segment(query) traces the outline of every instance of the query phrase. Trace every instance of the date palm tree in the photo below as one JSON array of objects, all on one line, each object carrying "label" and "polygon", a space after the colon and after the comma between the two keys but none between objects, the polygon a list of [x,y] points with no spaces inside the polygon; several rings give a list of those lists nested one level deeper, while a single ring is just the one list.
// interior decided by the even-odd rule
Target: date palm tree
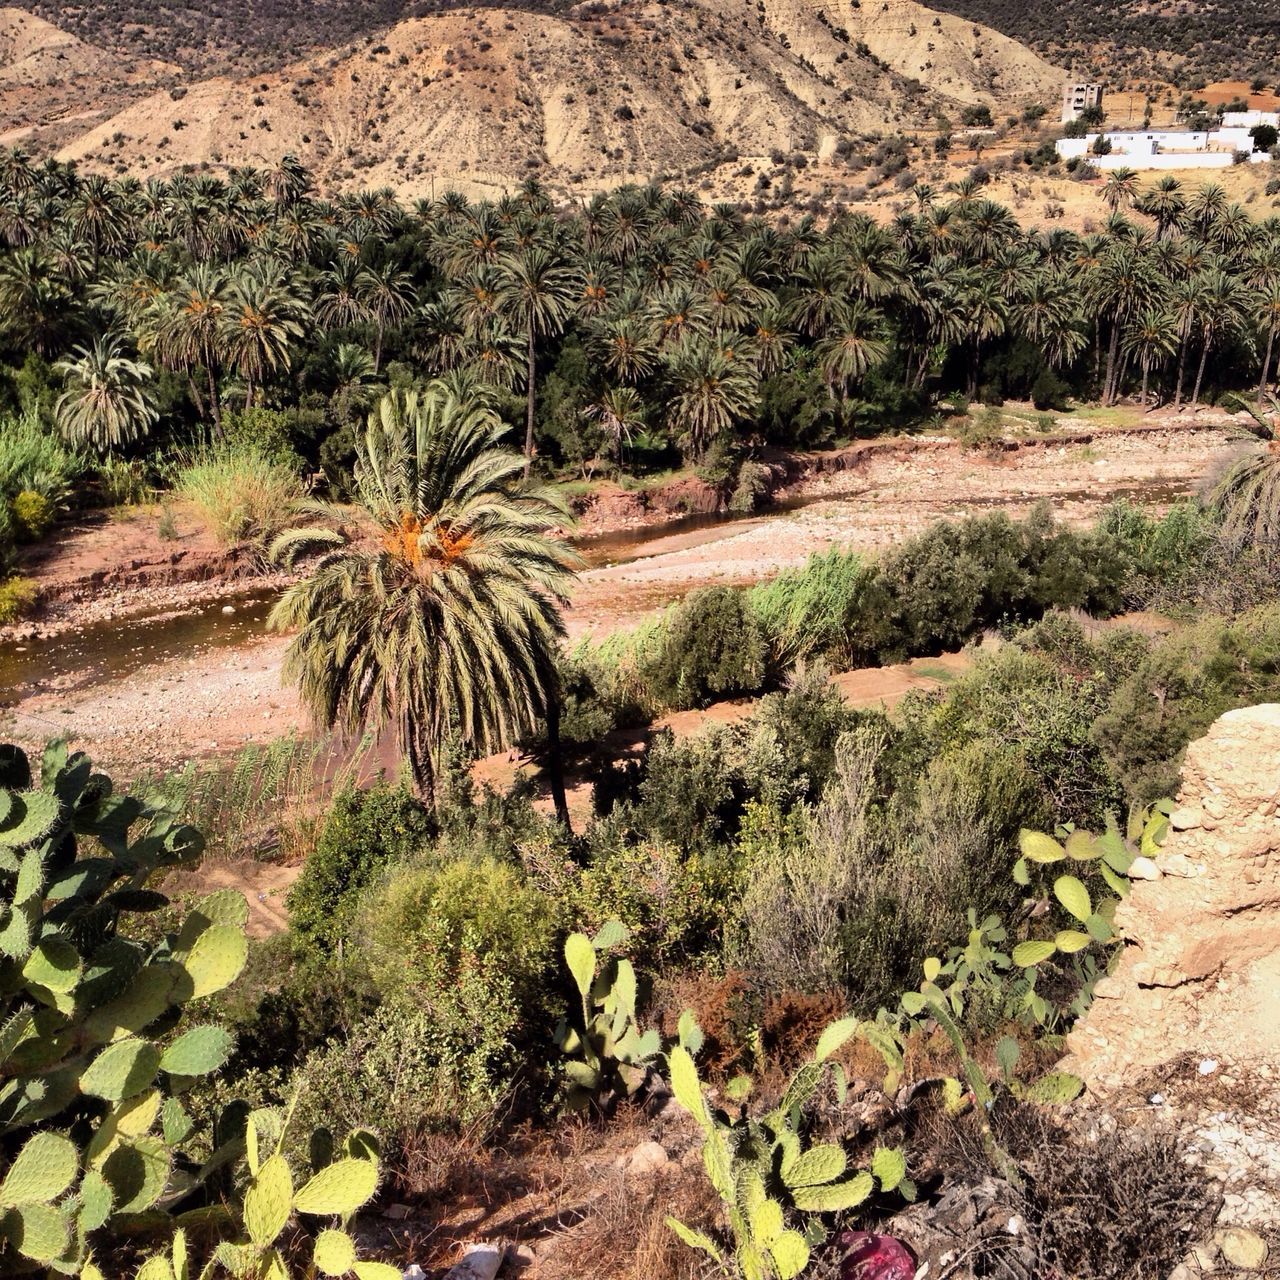
[{"label": "date palm tree", "polygon": [[148,391],[153,369],[150,365],[125,357],[120,339],[109,336],[97,338],[90,347],[77,347],[71,357],[58,362],[52,368],[65,379],[66,389],[56,403],[55,418],[64,437],[75,445],[92,447],[103,453],[145,437],[157,421],[158,413]]},{"label": "date palm tree", "polygon": [[1192,397],[1193,406],[1199,404],[1204,376],[1210,352],[1224,338],[1241,333],[1245,330],[1249,298],[1248,292],[1239,280],[1222,270],[1217,269],[1207,272],[1204,283],[1204,305],[1199,317],[1201,340],[1201,356]]},{"label": "date palm tree", "polygon": [[624,447],[630,444],[634,434],[643,430],[646,424],[646,412],[643,399],[633,387],[608,388],[598,399],[583,410],[584,416],[597,421],[613,443],[616,461],[621,469],[623,459]]},{"label": "date palm tree", "polygon": [[246,381],[245,407],[252,407],[256,390],[269,376],[290,368],[293,344],[302,338],[309,310],[278,274],[265,264],[259,268],[246,270],[235,277],[231,285],[229,304],[223,315],[227,363],[237,371]]},{"label": "date palm tree", "polygon": [[673,392],[669,407],[671,421],[693,455],[701,457],[716,437],[728,431],[735,422],[747,416],[756,406],[758,387],[754,372],[741,362],[730,360],[717,344],[696,340],[687,340],[675,349],[670,357],[669,376]]},{"label": "date palm tree", "polygon": [[1148,402],[1149,379],[1152,368],[1161,365],[1173,355],[1178,346],[1177,321],[1171,312],[1158,307],[1150,307],[1140,313],[1129,322],[1122,338],[1122,349],[1128,358],[1137,360],[1142,372],[1141,400],[1144,405]]},{"label": "date palm tree", "polygon": [[525,469],[526,477],[532,464],[534,448],[537,343],[539,339],[555,335],[561,332],[568,318],[577,293],[574,273],[557,254],[546,248],[534,246],[517,255],[504,258],[499,265],[503,277],[499,290],[499,301],[514,330],[524,334],[527,343]]},{"label": "date palm tree", "polygon": [[215,423],[221,425],[221,405],[219,383],[226,347],[224,317],[231,300],[225,273],[207,264],[199,264],[176,282],[173,290],[159,297],[143,317],[141,339],[144,349],[166,368],[185,372],[194,384],[195,370],[205,370],[209,410]]},{"label": "date palm tree", "polygon": [[570,548],[551,533],[570,518],[556,493],[521,479],[522,457],[501,443],[507,429],[483,394],[463,398],[440,380],[420,392],[390,392],[370,416],[356,471],[357,504],[375,532],[371,540],[353,543],[332,526],[295,530],[278,538],[271,553],[286,564],[310,549],[324,553],[308,578],[287,590],[269,618],[273,629],[297,631],[285,658],[285,670],[318,723],[353,736],[391,730],[422,794],[432,797],[443,748],[454,733],[476,753],[491,753],[527,736],[544,720],[552,749],[550,773],[557,813],[567,826],[568,812],[559,771],[557,647],[564,633],[561,611],[576,562]]},{"label": "date palm tree", "polygon": [[1221,520],[1228,536],[1254,542],[1267,544],[1275,551],[1280,549],[1280,401],[1271,396],[1269,416],[1242,400],[1237,400],[1238,406],[1249,413],[1257,426],[1252,429],[1262,442],[1262,446],[1250,450],[1231,462],[1209,492],[1207,505]]},{"label": "date palm tree", "polygon": [[828,333],[817,346],[816,352],[823,375],[833,401],[838,400],[843,410],[847,405],[849,388],[852,383],[860,381],[872,367],[882,362],[890,350],[884,331],[883,315],[859,299],[840,310]]},{"label": "date palm tree", "polygon": [[385,334],[388,327],[402,325],[413,312],[416,296],[411,279],[407,273],[389,262],[379,267],[368,267],[362,270],[358,279],[358,291],[367,312],[375,324],[374,370],[380,372]]}]

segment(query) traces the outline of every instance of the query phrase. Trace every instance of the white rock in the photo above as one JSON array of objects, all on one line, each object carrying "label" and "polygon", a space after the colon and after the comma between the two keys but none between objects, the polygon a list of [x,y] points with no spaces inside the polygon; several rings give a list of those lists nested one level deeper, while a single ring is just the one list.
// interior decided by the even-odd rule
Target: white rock
[{"label": "white rock", "polygon": [[1253,1271],[1261,1270],[1267,1260],[1269,1249],[1267,1242],[1255,1232],[1243,1228],[1233,1227],[1215,1233],[1215,1242],[1219,1245],[1224,1259],[1237,1268]]},{"label": "white rock", "polygon": [[1138,856],[1133,859],[1128,872],[1131,879],[1138,879],[1146,881],[1153,881],[1159,879],[1163,873],[1153,860],[1144,856]]},{"label": "white rock", "polygon": [[505,1259],[506,1250],[502,1244],[482,1243],[467,1246],[462,1261],[453,1267],[446,1275],[446,1280],[494,1280]]},{"label": "white rock", "polygon": [[1219,1064],[1217,1060],[1212,1058],[1206,1058],[1199,1063],[1198,1070],[1199,1074],[1203,1076],[1207,1076],[1212,1074],[1217,1071]]},{"label": "white rock", "polygon": [[228,604],[223,606],[220,612],[225,615],[234,615],[236,611],[234,606]]},{"label": "white rock", "polygon": [[426,1274],[417,1263],[413,1264],[402,1273],[402,1280],[426,1280]]}]

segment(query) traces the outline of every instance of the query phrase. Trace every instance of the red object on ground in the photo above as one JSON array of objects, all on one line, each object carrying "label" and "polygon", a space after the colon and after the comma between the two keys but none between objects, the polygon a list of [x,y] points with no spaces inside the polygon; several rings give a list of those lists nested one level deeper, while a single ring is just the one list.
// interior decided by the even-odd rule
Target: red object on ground
[{"label": "red object on ground", "polygon": [[842,1263],[840,1280],[914,1280],[916,1272],[916,1260],[907,1246],[894,1237],[862,1231],[842,1233],[841,1242],[851,1250]]}]

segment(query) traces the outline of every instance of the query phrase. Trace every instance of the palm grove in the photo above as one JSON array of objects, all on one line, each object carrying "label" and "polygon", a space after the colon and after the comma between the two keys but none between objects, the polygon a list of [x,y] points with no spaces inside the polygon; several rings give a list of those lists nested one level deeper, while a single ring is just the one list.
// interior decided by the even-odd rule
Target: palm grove
[{"label": "palm grove", "polygon": [[294,447],[340,488],[354,454],[355,425],[378,388],[446,374],[497,389],[505,419],[524,426],[525,453],[559,465],[620,460],[635,469],[688,459],[722,471],[753,445],[812,445],[884,423],[926,416],[938,395],[1033,395],[1047,406],[1072,392],[1111,401],[1128,392],[1179,400],[1265,383],[1274,372],[1280,315],[1280,221],[1257,222],[1213,184],[1188,192],[1172,177],[1144,190],[1132,173],[1111,174],[1103,193],[1113,212],[1096,235],[1025,228],[970,180],[941,193],[919,187],[917,209],[882,227],[862,214],[776,226],[722,205],[708,212],[690,192],[629,188],[559,211],[535,184],[493,203],[472,204],[454,192],[406,211],[388,189],[322,200],[304,169],[288,159],[274,170],[111,181],[11,151],[0,157],[0,299],[10,400],[46,397],[71,440],[101,449],[126,449],[146,435],[178,439],[245,407],[293,410]]}]

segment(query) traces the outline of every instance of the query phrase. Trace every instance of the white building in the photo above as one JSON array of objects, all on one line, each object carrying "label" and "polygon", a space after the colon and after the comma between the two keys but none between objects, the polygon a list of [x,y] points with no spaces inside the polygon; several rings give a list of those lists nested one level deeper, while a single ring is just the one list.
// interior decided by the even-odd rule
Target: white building
[{"label": "white building", "polygon": [[[1154,131],[1091,133],[1081,138],[1063,138],[1054,143],[1057,154],[1064,159],[1085,159],[1101,171],[1121,168],[1170,170],[1175,169],[1211,169],[1228,167],[1233,164],[1235,151],[1251,152],[1252,144],[1248,129],[1233,128],[1210,131]],[[1093,148],[1099,136],[1104,136],[1110,144],[1110,151],[1103,155],[1094,154]],[[1270,157],[1265,153],[1252,153],[1249,160],[1254,163],[1266,162]]]},{"label": "white building", "polygon": [[1242,129],[1246,131],[1259,125],[1269,125],[1280,128],[1280,112],[1269,112],[1258,110],[1251,110],[1240,112],[1225,112],[1222,118],[1223,129]]}]

